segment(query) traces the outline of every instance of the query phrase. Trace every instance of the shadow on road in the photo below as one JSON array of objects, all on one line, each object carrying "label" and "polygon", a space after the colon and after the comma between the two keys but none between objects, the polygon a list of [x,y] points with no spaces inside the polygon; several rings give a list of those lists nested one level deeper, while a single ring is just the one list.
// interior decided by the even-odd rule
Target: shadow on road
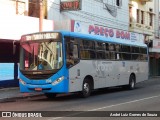
[{"label": "shadow on road", "polygon": [[[60,101],[58,102],[69,101],[81,100],[83,99],[85,100],[85,98],[84,98],[81,97],[80,93],[70,93],[68,94],[58,94],[55,98],[51,99],[48,98],[44,95],[38,98],[37,96],[35,99],[31,100],[33,101]],[[109,88],[103,88],[92,91],[91,96],[88,98],[86,98],[87,99],[94,98],[92,97],[97,97],[103,95],[117,93],[121,92],[121,93],[125,92],[129,92],[134,91],[140,89],[141,89],[141,87],[137,87],[133,90],[129,90],[125,89],[122,87],[111,87]]]}]

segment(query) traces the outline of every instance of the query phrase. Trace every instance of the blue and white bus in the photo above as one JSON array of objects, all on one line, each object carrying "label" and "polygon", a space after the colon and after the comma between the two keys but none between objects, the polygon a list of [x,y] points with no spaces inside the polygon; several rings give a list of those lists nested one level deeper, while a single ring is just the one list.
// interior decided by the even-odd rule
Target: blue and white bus
[{"label": "blue and white bus", "polygon": [[146,45],[141,43],[132,42],[124,40],[119,40],[107,38],[99,36],[63,31],[54,31],[50,32],[42,32],[24,35],[21,37],[20,44],[20,76],[20,92],[33,92],[40,91],[44,93],[47,97],[52,98],[56,96],[56,94],[61,93],[80,92],[83,97],[89,97],[92,90],[102,88],[116,86],[124,86],[134,90],[136,82],[137,83],[148,79],[148,50]]}]

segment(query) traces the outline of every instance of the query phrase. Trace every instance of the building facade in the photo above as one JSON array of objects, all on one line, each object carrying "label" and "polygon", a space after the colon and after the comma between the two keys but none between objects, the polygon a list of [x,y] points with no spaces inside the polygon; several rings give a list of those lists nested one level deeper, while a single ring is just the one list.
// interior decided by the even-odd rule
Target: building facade
[{"label": "building facade", "polygon": [[132,31],[136,32],[141,33],[145,36],[146,40],[147,40],[152,37],[153,37],[154,33],[155,24],[153,23],[155,23],[154,18],[155,18],[154,1],[150,0],[130,0],[129,5],[129,20],[130,24],[129,26],[129,30]]},{"label": "building facade", "polygon": [[[39,1],[35,0],[1,0],[0,3],[0,16],[2,16],[0,22],[1,27],[0,30],[0,38],[6,39],[10,39],[19,40],[21,36],[21,35],[39,31]],[[43,30],[45,31],[54,29],[54,24],[53,20],[48,20],[44,18],[46,18],[45,9],[45,1],[43,4],[44,13],[43,11]],[[10,33],[10,35],[7,34]]]},{"label": "building facade", "polygon": [[[58,21],[64,21],[60,23],[63,25],[63,29],[65,25],[67,30],[68,25],[62,23],[67,20],[72,20],[79,21],[83,23],[86,23],[100,26],[107,27],[124,30],[128,31],[129,20],[128,17],[129,12],[128,11],[128,0],[122,1],[124,0],[76,0],[74,1],[78,1],[80,6],[78,9],[70,10],[70,8],[67,8],[67,4],[69,5],[70,0],[49,0],[47,3],[48,8],[47,6],[48,11],[47,18],[51,20]],[[68,2],[66,3],[65,3],[66,1]]]},{"label": "building facade", "polygon": [[[18,66],[19,58],[18,47],[19,45],[17,41],[19,41],[21,37],[21,35],[39,31],[39,15],[37,11],[39,10],[39,5],[37,0],[0,0],[0,17],[1,15],[0,24],[0,73],[0,88],[3,87],[8,87],[17,86],[18,84]],[[43,30],[53,30],[54,28],[54,24],[53,20],[48,20],[44,19],[43,22]],[[45,19],[45,8],[43,5],[44,12],[43,16]]]},{"label": "building facade", "polygon": [[129,1],[127,0],[75,0],[50,0],[48,1],[47,2],[47,18],[55,21],[55,29],[62,30],[67,30],[75,32],[79,32],[88,34],[99,35],[116,39],[118,38],[119,39],[130,40],[134,42],[143,42],[144,38],[143,34],[129,32],[129,6],[128,8]]},{"label": "building facade", "polygon": [[159,29],[160,31],[159,26],[159,19],[160,21],[159,16],[159,0],[154,0],[154,7],[155,5],[154,9],[155,11],[155,15],[154,22],[155,20],[155,25],[154,34],[155,32],[153,39],[151,39],[149,48],[150,56],[150,75],[153,76],[160,76],[160,38]]},{"label": "building facade", "polygon": [[142,33],[144,36],[144,41],[149,47],[149,62],[150,70],[149,72],[150,76],[159,76],[160,74],[160,61],[159,56],[160,58],[159,52],[160,54],[159,45],[159,8],[159,0],[130,0],[129,5],[129,17],[130,23],[129,30],[135,32]]}]

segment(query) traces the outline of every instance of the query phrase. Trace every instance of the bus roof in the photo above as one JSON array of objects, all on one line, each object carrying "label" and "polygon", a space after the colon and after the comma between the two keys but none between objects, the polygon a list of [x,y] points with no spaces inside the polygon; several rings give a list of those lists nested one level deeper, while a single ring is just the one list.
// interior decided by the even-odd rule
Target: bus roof
[{"label": "bus roof", "polygon": [[143,43],[137,42],[131,42],[130,40],[126,41],[128,40],[123,40],[122,38],[122,40],[114,38],[109,38],[98,35],[85,34],[81,33],[74,32],[64,31],[56,31],[61,33],[65,36],[73,36],[73,37],[85,39],[90,40],[94,40],[103,42],[116,43],[127,45],[129,45],[133,46],[131,45],[136,46],[147,47],[147,45]]},{"label": "bus roof", "polygon": [[[39,32],[28,34],[25,35],[30,35],[40,33],[55,32],[61,33],[63,36],[69,36],[78,38],[90,40],[94,40],[102,42],[117,43],[127,45],[136,46],[147,47],[147,45],[143,43],[137,42],[132,42],[129,40],[119,39],[113,38],[109,38],[98,35],[85,34],[83,33],[73,32],[60,30],[57,30],[53,31],[49,31]],[[23,36],[25,36],[24,34]]]}]

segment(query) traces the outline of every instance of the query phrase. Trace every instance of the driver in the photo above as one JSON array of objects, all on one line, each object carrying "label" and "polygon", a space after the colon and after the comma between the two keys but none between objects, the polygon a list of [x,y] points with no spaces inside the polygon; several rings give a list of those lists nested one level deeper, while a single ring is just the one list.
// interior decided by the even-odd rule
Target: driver
[{"label": "driver", "polygon": [[69,53],[69,55],[67,55],[67,65],[74,65],[74,58],[72,53]]}]

